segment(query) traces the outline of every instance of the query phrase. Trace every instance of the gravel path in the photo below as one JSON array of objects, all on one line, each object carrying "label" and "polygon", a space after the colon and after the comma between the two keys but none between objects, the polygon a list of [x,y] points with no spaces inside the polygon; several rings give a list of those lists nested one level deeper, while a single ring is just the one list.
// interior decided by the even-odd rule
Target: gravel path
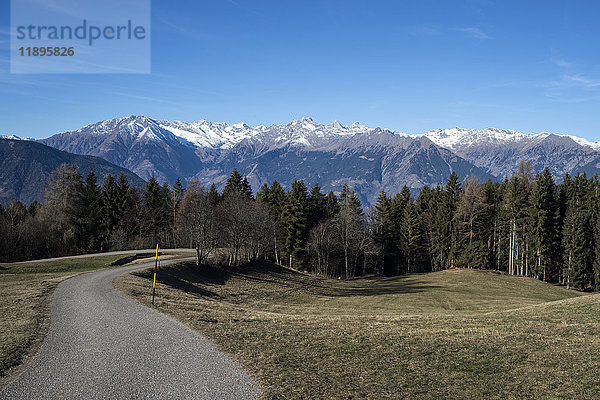
[{"label": "gravel path", "polygon": [[50,329],[39,351],[26,370],[0,393],[2,399],[206,399],[248,399],[257,397],[258,389],[250,377],[208,341],[192,330],[164,314],[140,305],[113,289],[112,280],[120,274],[148,267],[154,264],[141,264],[83,274],[66,280],[57,286],[52,302]]}]

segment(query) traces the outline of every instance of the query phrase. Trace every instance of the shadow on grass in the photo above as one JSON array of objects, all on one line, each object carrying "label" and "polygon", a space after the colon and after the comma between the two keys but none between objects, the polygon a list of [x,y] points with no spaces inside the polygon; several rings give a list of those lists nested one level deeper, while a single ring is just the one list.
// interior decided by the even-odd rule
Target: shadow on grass
[{"label": "shadow on grass", "polygon": [[[413,274],[409,280],[406,276],[347,281],[331,279],[297,272],[267,261],[255,261],[238,267],[223,267],[207,265],[197,266],[192,262],[161,267],[157,276],[157,281],[168,286],[205,297],[218,298],[219,295],[207,289],[212,285],[225,285],[229,279],[237,279],[264,285],[271,285],[285,288],[291,292],[300,291],[319,296],[341,297],[362,296],[373,296],[389,294],[404,294],[422,292],[443,288],[443,286],[433,285],[428,282],[415,279]],[[152,280],[152,270],[134,273],[146,279]]]},{"label": "shadow on grass", "polygon": [[[186,263],[165,267],[161,267],[157,274],[157,282],[164,285],[203,297],[214,298],[220,298],[217,294],[200,286],[207,284],[205,277],[199,273],[198,268],[192,263]],[[132,274],[151,281],[153,278],[153,269],[143,271],[135,272]],[[223,284],[224,282],[218,283]]]}]

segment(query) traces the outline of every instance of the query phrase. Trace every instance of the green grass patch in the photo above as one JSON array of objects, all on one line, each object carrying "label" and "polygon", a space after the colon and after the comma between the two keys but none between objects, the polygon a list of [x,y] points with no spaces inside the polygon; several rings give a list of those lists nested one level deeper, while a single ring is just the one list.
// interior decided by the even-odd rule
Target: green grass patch
[{"label": "green grass patch", "polygon": [[[262,384],[262,398],[300,399],[315,398],[353,399],[412,398],[429,399],[596,398],[600,392],[600,378],[596,372],[600,369],[600,296],[584,294],[530,279],[472,270],[446,271],[389,278],[339,281],[298,273],[269,264],[254,263],[241,269],[227,270],[183,264],[162,268],[158,273],[157,307],[212,339],[219,347],[233,355]],[[150,272],[123,275],[114,282],[118,288],[144,304],[149,304],[147,289]]]}]

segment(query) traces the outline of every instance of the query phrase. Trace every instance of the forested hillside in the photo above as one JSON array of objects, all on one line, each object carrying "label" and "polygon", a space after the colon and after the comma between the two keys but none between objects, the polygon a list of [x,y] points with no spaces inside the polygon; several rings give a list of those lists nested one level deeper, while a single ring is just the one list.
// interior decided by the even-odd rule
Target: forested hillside
[{"label": "forested hillside", "polygon": [[339,194],[322,192],[318,184],[310,189],[297,179],[287,193],[276,180],[270,186],[264,184],[255,196],[247,179],[234,170],[221,194],[213,184],[208,188],[198,181],[189,181],[185,189],[179,180],[171,187],[152,178],[143,189],[131,187],[123,174],[116,181],[111,175],[100,185],[93,170],[83,179],[75,167],[63,165],[53,173],[47,190],[45,204],[34,203],[27,208],[16,200],[0,212],[0,261],[5,261],[116,249],[148,247],[158,243],[163,247],[182,246],[196,248],[198,263],[212,262],[236,266],[253,259],[267,258],[294,268],[333,277],[350,278],[367,274],[393,275],[457,268],[491,269],[584,289],[598,289],[600,285],[600,187],[597,177],[589,178],[584,174],[573,177],[566,175],[558,186],[547,169],[533,177],[530,162],[522,162],[516,174],[502,183],[487,182],[480,184],[472,177],[463,183],[454,172],[444,187],[424,187],[415,199],[407,187],[393,197],[382,192],[371,210],[363,210],[358,194],[346,184]]},{"label": "forested hillside", "polygon": [[131,183],[141,187],[145,182],[140,177],[128,170],[113,164],[101,158],[87,155],[78,155],[58,150],[40,143],[27,140],[12,140],[0,138],[0,204],[7,206],[14,199],[19,200],[26,204],[43,199],[43,195],[51,172],[64,163],[74,165],[82,171],[88,171],[93,167],[95,172],[102,180],[110,174],[117,177],[122,171]]}]

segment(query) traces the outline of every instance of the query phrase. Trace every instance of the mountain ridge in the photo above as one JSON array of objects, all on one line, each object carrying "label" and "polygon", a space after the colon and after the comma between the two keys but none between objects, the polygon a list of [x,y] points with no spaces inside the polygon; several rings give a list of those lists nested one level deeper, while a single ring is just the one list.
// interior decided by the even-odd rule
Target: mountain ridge
[{"label": "mountain ridge", "polygon": [[286,187],[293,178],[305,179],[308,185],[318,181],[325,190],[339,190],[341,181],[345,179],[366,192],[364,199],[370,203],[381,189],[392,193],[405,184],[415,191],[426,185],[443,184],[452,170],[456,170],[463,179],[472,174],[479,180],[499,180],[514,173],[521,159],[531,159],[536,173],[547,165],[556,177],[583,169],[591,172],[600,162],[600,145],[575,136],[547,133],[527,134],[516,131],[491,128],[480,130],[457,128],[433,130],[422,134],[411,134],[379,127],[371,128],[357,122],[347,126],[335,121],[329,124],[321,124],[308,117],[281,124],[251,126],[245,123],[230,124],[202,119],[192,122],[158,120],[138,115],[102,121],[75,130],[54,135],[40,141],[53,147],[78,154],[95,155],[133,171],[146,180],[152,175],[164,181],[172,182],[178,177],[213,182],[222,187],[233,167],[247,175],[254,188],[276,179]]},{"label": "mountain ridge", "polygon": [[98,183],[102,184],[106,176],[110,174],[116,177],[123,171],[130,184],[140,188],[145,182],[140,177],[128,170],[110,163],[99,157],[84,155],[78,155],[59,150],[34,141],[13,139],[0,139],[0,204],[6,205],[12,200],[19,200],[27,204],[35,200],[43,201],[45,189],[51,172],[64,163],[76,166],[84,179],[92,166],[98,178]]}]

